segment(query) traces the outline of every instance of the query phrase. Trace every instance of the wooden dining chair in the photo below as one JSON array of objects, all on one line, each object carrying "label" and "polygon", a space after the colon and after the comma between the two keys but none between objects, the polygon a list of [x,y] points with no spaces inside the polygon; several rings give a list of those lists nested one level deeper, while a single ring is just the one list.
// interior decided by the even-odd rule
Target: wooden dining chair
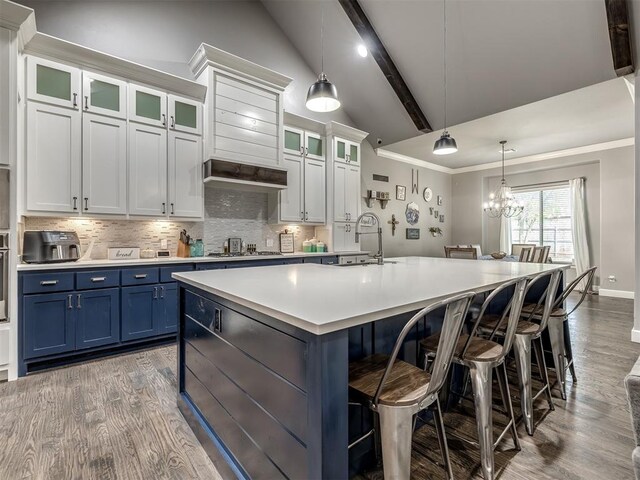
[{"label": "wooden dining chair", "polygon": [[462,247],[444,246],[446,258],[465,259],[470,259],[477,260],[477,249],[474,247]]},{"label": "wooden dining chair", "polygon": [[511,255],[516,256],[520,256],[521,254],[521,250],[524,248],[529,248],[533,249],[536,245],[535,244],[521,243],[513,243],[512,246],[511,251]]},{"label": "wooden dining chair", "polygon": [[534,263],[547,263],[549,257],[550,251],[550,246],[534,246],[529,262]]},{"label": "wooden dining chair", "polygon": [[532,255],[531,254],[533,247],[523,247],[520,249],[519,258],[518,262],[529,262],[530,259]]}]

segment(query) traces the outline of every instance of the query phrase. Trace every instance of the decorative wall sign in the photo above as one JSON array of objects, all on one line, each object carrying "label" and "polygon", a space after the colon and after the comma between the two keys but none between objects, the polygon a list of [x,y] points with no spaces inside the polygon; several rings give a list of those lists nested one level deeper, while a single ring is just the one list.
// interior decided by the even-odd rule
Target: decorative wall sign
[{"label": "decorative wall sign", "polygon": [[432,215],[434,214],[434,209],[433,207],[429,207],[429,214]]},{"label": "decorative wall sign", "polygon": [[414,225],[418,223],[419,217],[419,205],[414,202],[412,202],[407,205],[405,214],[407,222],[411,225]]},{"label": "decorative wall sign", "polygon": [[434,210],[433,213],[435,218],[438,219],[439,217],[439,212],[438,210]]},{"label": "decorative wall sign", "polygon": [[415,168],[415,181],[414,178],[414,169],[412,169],[412,193],[414,193],[418,194],[419,192],[419,170]]},{"label": "decorative wall sign", "polygon": [[280,243],[280,253],[294,253],[294,233],[288,233],[285,229],[285,233],[280,233],[279,237]]},{"label": "decorative wall sign", "polygon": [[445,216],[444,215],[440,215],[439,218],[440,223],[444,223],[445,219]]},{"label": "decorative wall sign", "polygon": [[374,174],[373,175],[373,180],[376,181],[385,182],[389,182],[389,177],[384,175]]},{"label": "decorative wall sign", "polygon": [[406,239],[420,239],[420,229],[418,228],[407,228],[406,231]]},{"label": "decorative wall sign", "polygon": [[432,192],[431,188],[427,187],[423,190],[423,197],[426,202],[430,202],[433,196],[433,192]]},{"label": "decorative wall sign", "polygon": [[401,185],[396,185],[396,199],[398,200],[405,201],[406,199],[406,187]]},{"label": "decorative wall sign", "polygon": [[139,259],[140,257],[140,248],[136,247],[117,247],[112,248],[108,248],[108,260]]},{"label": "decorative wall sign", "polygon": [[392,214],[392,219],[386,223],[392,224],[391,225],[392,231],[392,236],[395,236],[396,227],[400,222],[396,220],[395,215],[396,214]]},{"label": "decorative wall sign", "polygon": [[437,205],[440,206],[443,204],[443,199],[441,195],[438,195],[437,198]]}]

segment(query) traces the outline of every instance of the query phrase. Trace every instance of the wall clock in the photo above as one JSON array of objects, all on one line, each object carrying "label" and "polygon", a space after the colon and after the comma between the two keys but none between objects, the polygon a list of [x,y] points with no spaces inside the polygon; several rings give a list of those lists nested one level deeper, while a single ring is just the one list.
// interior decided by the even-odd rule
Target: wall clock
[{"label": "wall clock", "polygon": [[423,190],[423,197],[426,202],[430,202],[432,198],[433,194],[432,190],[428,187]]}]

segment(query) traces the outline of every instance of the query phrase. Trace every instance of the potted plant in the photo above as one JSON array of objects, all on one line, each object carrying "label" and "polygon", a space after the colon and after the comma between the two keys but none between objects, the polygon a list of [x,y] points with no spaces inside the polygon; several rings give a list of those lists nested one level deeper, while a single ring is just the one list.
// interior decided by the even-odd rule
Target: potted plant
[{"label": "potted plant", "polygon": [[429,227],[429,231],[432,235],[433,237],[442,236],[443,233],[440,227]]}]

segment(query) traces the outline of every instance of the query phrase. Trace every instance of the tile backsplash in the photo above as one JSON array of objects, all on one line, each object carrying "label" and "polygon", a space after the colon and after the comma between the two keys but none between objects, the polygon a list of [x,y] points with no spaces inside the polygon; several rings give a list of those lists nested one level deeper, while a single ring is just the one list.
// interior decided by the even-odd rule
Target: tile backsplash
[{"label": "tile backsplash", "polygon": [[[41,217],[24,217],[24,230],[70,230],[78,233],[83,251],[95,239],[92,255],[93,259],[107,259],[107,247],[135,247],[159,249],[161,240],[166,239],[172,255],[176,255],[179,232],[184,228],[194,238],[202,238],[205,245],[205,253],[222,251],[224,242],[228,237],[241,237],[245,243],[256,243],[258,250],[279,250],[279,239],[278,234],[287,229],[295,234],[295,249],[301,250],[303,241],[314,236],[314,227],[274,225],[268,224],[268,202],[266,193],[225,190],[206,185],[205,192],[205,221],[183,222],[164,220],[121,220],[97,219]],[[266,239],[273,239],[273,247],[266,247]]]}]

